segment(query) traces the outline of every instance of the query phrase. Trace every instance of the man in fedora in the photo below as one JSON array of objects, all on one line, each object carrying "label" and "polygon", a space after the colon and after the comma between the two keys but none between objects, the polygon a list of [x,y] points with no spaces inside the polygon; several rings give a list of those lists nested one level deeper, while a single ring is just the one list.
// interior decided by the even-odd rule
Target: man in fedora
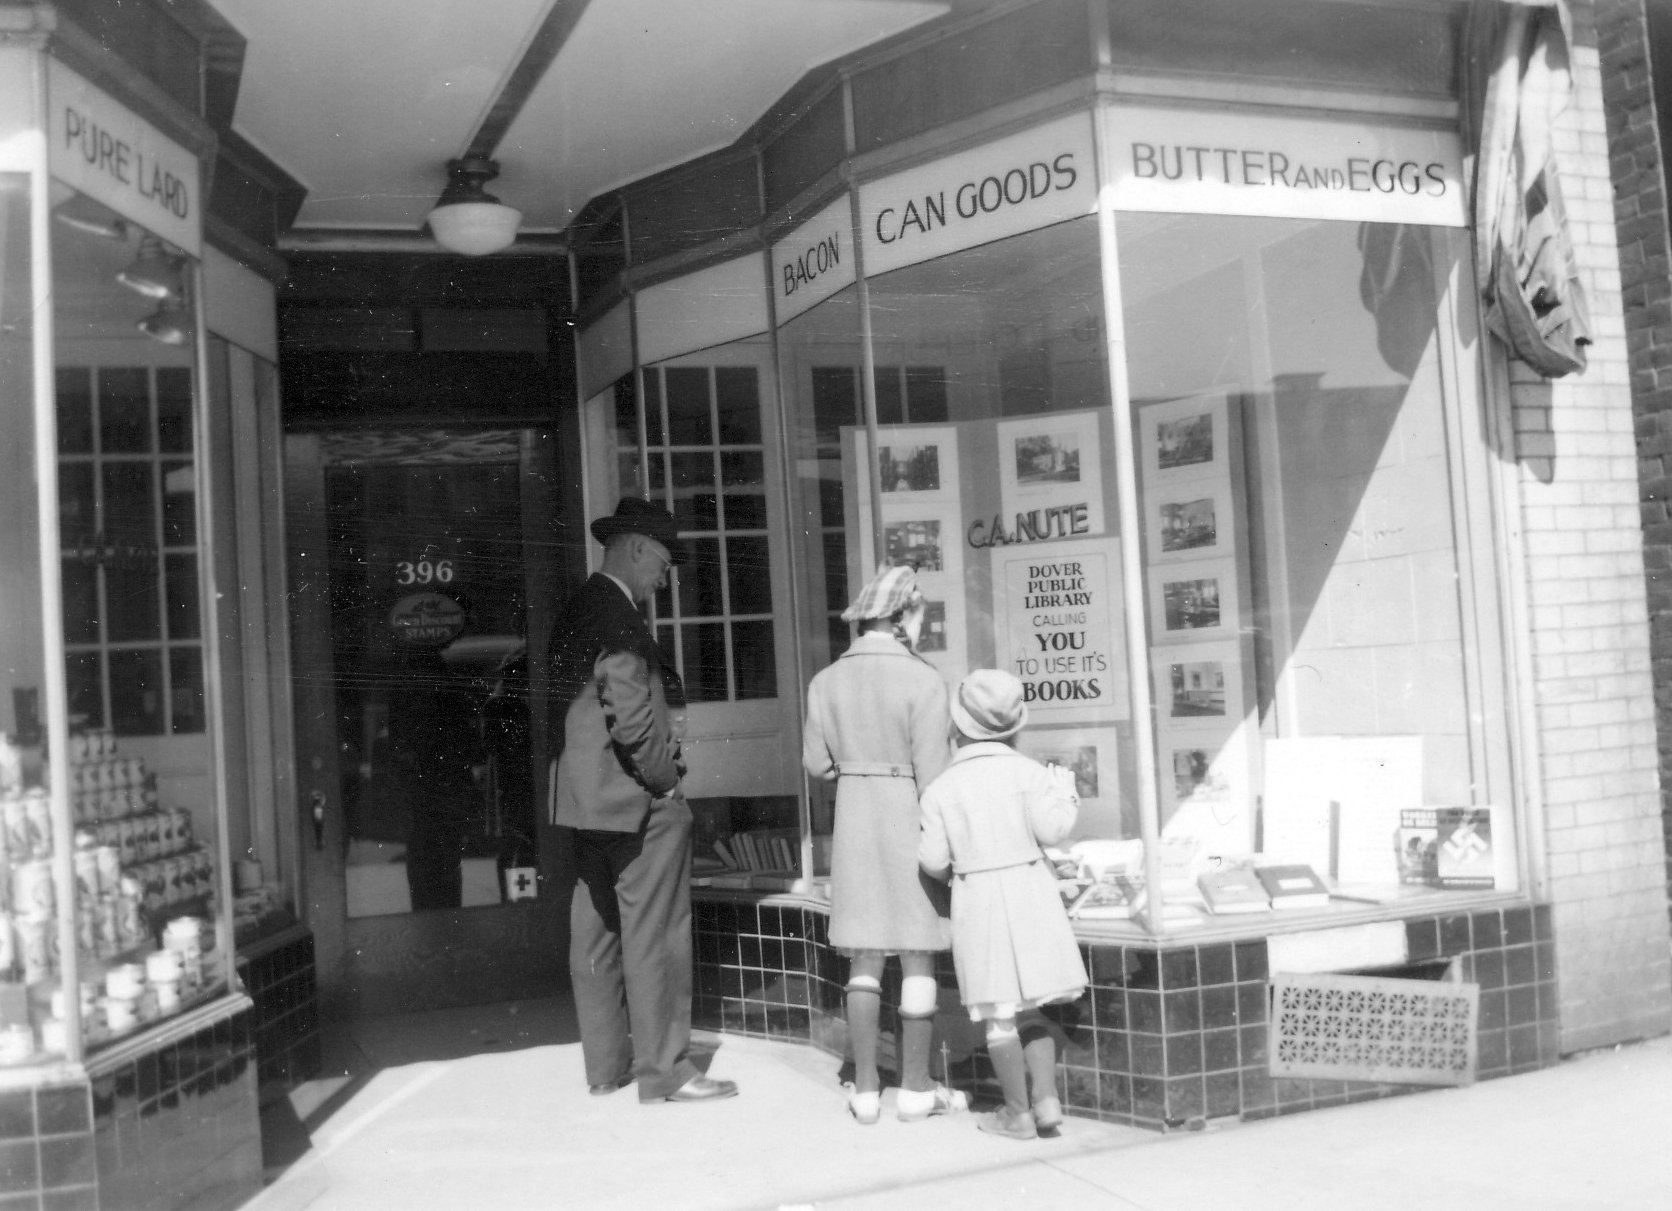
[{"label": "man in fedora", "polygon": [[690,887],[692,814],[680,789],[680,752],[670,719],[659,650],[639,609],[666,580],[668,568],[686,558],[671,514],[642,499],[622,498],[613,515],[593,521],[590,532],[605,548],[602,566],[567,600],[554,625],[551,646],[550,728],[554,760],[550,813],[577,879],[571,904],[570,966],[590,1093],[608,1095],[637,1079],[640,1102],[699,1102],[736,1094],[735,1082],[707,1078],[689,1059],[692,977]]}]

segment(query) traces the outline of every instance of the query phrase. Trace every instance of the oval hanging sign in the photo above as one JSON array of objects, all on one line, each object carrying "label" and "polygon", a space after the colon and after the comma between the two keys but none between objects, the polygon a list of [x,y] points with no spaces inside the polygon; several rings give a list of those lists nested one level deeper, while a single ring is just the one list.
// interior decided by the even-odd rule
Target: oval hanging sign
[{"label": "oval hanging sign", "polygon": [[455,599],[434,591],[406,595],[395,603],[389,612],[389,626],[396,641],[415,647],[438,647],[457,637],[464,630],[465,621],[463,609]]}]

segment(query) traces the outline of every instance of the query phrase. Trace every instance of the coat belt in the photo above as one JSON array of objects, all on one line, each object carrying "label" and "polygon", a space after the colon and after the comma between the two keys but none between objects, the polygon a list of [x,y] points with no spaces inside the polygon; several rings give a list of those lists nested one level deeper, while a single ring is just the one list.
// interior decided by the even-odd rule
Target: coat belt
[{"label": "coat belt", "polygon": [[1041,850],[1035,849],[1029,852],[1006,855],[977,856],[967,861],[960,861],[953,864],[954,873],[960,875],[1023,866],[1042,860],[1043,856]]},{"label": "coat belt", "polygon": [[898,764],[871,762],[844,762],[835,763],[835,772],[837,777],[854,776],[915,778],[914,768],[908,763]]}]

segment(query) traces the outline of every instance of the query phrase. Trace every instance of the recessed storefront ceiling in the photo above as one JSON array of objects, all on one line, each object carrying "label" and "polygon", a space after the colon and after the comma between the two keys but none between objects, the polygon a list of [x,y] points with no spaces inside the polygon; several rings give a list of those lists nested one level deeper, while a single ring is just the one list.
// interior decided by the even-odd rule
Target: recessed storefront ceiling
[{"label": "recessed storefront ceiling", "polygon": [[[501,173],[489,190],[523,212],[525,233],[561,233],[591,196],[732,143],[810,69],[954,11],[985,7],[991,0],[478,0],[467,5],[434,0],[287,0],[216,0],[216,8],[248,39],[234,128],[308,190],[295,226],[299,231],[417,232],[445,183],[445,163],[488,138]],[[525,58],[550,62],[530,81],[516,73]]]}]

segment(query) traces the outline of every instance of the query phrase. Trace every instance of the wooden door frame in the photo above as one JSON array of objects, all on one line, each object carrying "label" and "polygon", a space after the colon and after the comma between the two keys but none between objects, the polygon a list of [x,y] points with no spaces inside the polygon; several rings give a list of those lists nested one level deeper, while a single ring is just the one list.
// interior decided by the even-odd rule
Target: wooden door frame
[{"label": "wooden door frame", "polygon": [[[325,472],[318,434],[292,433],[285,438],[286,539],[292,636],[291,657],[297,767],[297,827],[302,840],[300,911],[314,934],[316,978],[322,1015],[339,1020],[494,1000],[552,995],[566,985],[566,905],[553,897],[461,909],[353,918],[347,916],[346,861],[331,631]],[[525,546],[534,556],[527,570],[530,590],[550,591],[549,540]],[[540,627],[542,653],[551,608],[531,592],[530,632]],[[542,498],[524,489],[524,528],[550,533],[530,511]],[[324,806],[316,833],[314,804]]]}]

